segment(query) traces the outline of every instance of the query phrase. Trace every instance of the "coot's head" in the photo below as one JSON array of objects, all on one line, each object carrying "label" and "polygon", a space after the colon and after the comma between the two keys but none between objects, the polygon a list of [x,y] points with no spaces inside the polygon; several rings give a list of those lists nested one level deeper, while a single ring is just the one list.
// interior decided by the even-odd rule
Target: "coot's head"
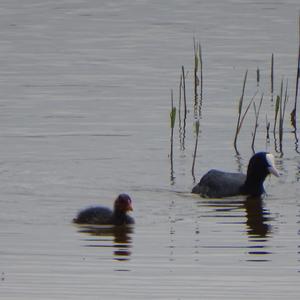
[{"label": "coot's head", "polygon": [[248,164],[247,177],[245,182],[241,189],[243,194],[246,194],[254,196],[258,196],[262,195],[265,191],[263,185],[265,179],[270,173],[278,177],[279,173],[275,166],[274,157],[272,154],[265,152],[258,152],[252,156]]},{"label": "coot's head", "polygon": [[267,175],[272,174],[276,176],[277,177],[279,176],[279,172],[277,170],[275,166],[275,162],[274,157],[271,153],[263,152],[259,152],[255,154],[254,154],[250,160],[249,163],[247,172],[247,176],[262,177],[264,180]]},{"label": "coot's head", "polygon": [[132,205],[132,201],[129,195],[122,193],[124,194],[120,194],[115,201],[114,205],[114,209],[118,211],[126,213],[127,211],[131,211],[133,210]]}]

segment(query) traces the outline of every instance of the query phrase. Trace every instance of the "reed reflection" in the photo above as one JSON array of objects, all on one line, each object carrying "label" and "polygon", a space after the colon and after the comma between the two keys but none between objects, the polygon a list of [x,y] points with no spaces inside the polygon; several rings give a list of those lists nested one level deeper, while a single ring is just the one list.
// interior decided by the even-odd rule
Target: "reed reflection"
[{"label": "reed reflection", "polygon": [[294,131],[295,143],[294,142],[295,146],[295,149],[296,153],[300,154],[299,145],[299,141],[297,131]]},{"label": "reed reflection", "polygon": [[112,247],[113,249],[114,259],[120,261],[125,261],[129,260],[131,253],[130,249],[132,248],[132,242],[133,226],[99,226],[83,225],[79,228],[78,232],[88,234],[94,238],[88,238],[84,240],[88,243],[84,246],[89,247],[96,247],[103,248]]}]

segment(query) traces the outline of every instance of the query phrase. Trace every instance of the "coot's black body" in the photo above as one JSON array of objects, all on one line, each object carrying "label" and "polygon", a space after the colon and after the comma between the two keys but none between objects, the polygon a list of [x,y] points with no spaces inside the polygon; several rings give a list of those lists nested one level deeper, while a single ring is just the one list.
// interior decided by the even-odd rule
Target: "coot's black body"
[{"label": "coot's black body", "polygon": [[127,215],[127,212],[132,210],[131,199],[127,194],[120,194],[115,201],[113,210],[109,208],[101,206],[96,206],[87,208],[79,212],[77,216],[73,221],[74,223],[83,224],[87,224],[110,225],[117,225],[134,224],[134,220],[131,216]]},{"label": "coot's black body", "polygon": [[135,224],[134,223],[134,219],[130,216],[125,213],[119,212],[115,212],[112,210],[106,207],[98,206],[94,206],[96,207],[90,207],[85,209],[80,212],[79,213],[76,219],[74,219],[74,222],[80,224],[90,224],[111,225]]},{"label": "coot's black body", "polygon": [[218,198],[234,196],[235,195],[242,194],[241,186],[242,187],[246,179],[246,175],[241,173],[230,173],[212,169],[202,177],[199,183],[193,188],[192,193],[200,194],[205,197],[212,198]]},{"label": "coot's black body", "polygon": [[265,191],[263,185],[265,178],[271,173],[276,176],[280,176],[274,165],[274,158],[272,154],[264,152],[259,152],[252,156],[249,162],[247,173],[247,175],[240,173],[232,173],[220,171],[215,169],[211,170],[203,176],[198,184],[192,189],[192,193],[200,194],[201,196],[209,198],[220,198],[241,195],[261,196]]}]

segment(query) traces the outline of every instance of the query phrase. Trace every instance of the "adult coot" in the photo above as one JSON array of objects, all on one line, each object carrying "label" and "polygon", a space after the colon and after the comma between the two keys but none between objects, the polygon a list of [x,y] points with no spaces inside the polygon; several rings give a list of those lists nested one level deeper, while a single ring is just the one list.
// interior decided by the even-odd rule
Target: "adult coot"
[{"label": "adult coot", "polygon": [[127,215],[127,211],[132,211],[132,201],[128,194],[120,194],[115,201],[113,211],[109,208],[101,206],[90,207],[83,210],[78,213],[77,217],[73,219],[73,223],[84,224],[88,224],[109,225],[115,225],[134,224],[134,220],[131,216]]},{"label": "adult coot", "polygon": [[211,198],[219,198],[240,195],[261,196],[265,191],[263,185],[265,179],[270,173],[278,177],[279,174],[275,167],[274,161],[274,157],[272,154],[265,152],[259,152],[252,156],[248,164],[247,175],[240,173],[232,173],[220,171],[215,169],[211,170],[203,176],[198,184],[192,189],[192,193],[200,194],[201,196]]}]

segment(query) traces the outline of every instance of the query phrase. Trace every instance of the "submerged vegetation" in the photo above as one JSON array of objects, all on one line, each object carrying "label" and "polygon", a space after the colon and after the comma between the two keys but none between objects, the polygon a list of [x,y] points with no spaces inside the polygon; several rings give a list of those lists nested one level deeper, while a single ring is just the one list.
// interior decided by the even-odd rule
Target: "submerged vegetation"
[{"label": "submerged vegetation", "polygon": [[[299,41],[297,66],[294,105],[290,113],[290,127],[288,128],[285,123],[285,115],[288,108],[287,106],[289,98],[289,87],[288,80],[281,79],[281,83],[277,94],[276,87],[274,83],[275,71],[274,65],[275,59],[274,53],[271,54],[270,73],[270,100],[266,102],[264,95],[261,89],[261,73],[259,68],[256,69],[256,81],[257,87],[252,96],[247,102],[246,92],[248,76],[248,70],[246,70],[243,78],[242,91],[238,101],[237,119],[233,141],[233,148],[239,157],[238,142],[238,136],[241,131],[251,107],[253,107],[254,115],[254,121],[252,134],[251,147],[252,151],[255,152],[255,142],[260,123],[260,118],[262,107],[265,109],[266,135],[266,143],[269,145],[271,141],[270,134],[270,128],[272,128],[274,147],[274,151],[283,157],[283,143],[284,133],[289,132],[294,134],[295,142],[295,151],[299,154],[298,147],[297,114],[297,106],[300,72],[300,14],[299,17]],[[193,60],[194,62],[192,76],[186,71],[184,66],[181,67],[178,94],[178,112],[179,138],[180,150],[185,151],[186,147],[185,142],[187,126],[187,117],[189,112],[193,111],[193,129],[195,140],[192,156],[193,157],[191,169],[192,176],[195,182],[195,176],[194,172],[195,168],[198,148],[199,138],[201,131],[202,110],[203,98],[203,70],[202,47],[194,38],[193,42],[194,46]],[[171,148],[170,152],[171,168],[171,181],[174,182],[173,156],[174,146],[174,130],[176,123],[176,106],[174,106],[173,89],[171,92],[171,110],[170,114],[171,126]],[[192,86],[193,101],[188,101],[187,96],[187,87]],[[190,111],[189,107],[189,103],[193,103],[193,107]],[[232,104],[235,105],[234,98]]]}]

